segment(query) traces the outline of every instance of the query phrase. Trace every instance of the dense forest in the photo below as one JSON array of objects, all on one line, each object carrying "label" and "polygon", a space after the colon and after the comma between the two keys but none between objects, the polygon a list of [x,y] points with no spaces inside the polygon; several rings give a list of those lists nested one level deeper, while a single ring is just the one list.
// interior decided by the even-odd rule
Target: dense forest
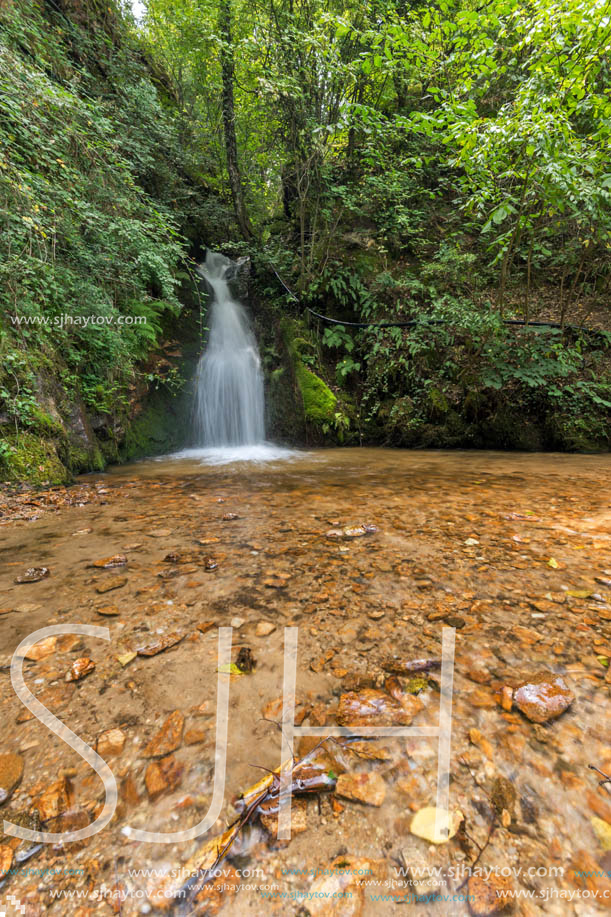
[{"label": "dense forest", "polygon": [[0,297],[0,478],[56,481],[117,459],[164,449],[189,426],[181,408],[206,331],[206,298],[193,269],[207,247],[250,260],[249,295],[265,368],[270,436],[294,442],[593,451],[609,446],[611,182],[609,159],[611,27],[607,5],[586,0],[439,0],[435,5],[389,0],[370,3],[321,0],[150,0],[141,18],[112,0],[7,0],[0,9],[2,88],[0,96]]}]

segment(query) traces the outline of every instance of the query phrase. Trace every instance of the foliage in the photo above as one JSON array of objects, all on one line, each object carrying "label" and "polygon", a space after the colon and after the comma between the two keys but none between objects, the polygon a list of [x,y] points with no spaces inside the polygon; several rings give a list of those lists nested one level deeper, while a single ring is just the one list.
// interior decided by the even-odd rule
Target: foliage
[{"label": "foliage", "polygon": [[3,216],[0,225],[0,396],[8,421],[17,429],[35,429],[42,377],[60,377],[67,397],[80,397],[91,410],[115,415],[126,407],[128,385],[134,381],[136,364],[154,349],[169,319],[179,314],[177,269],[185,254],[185,243],[179,231],[188,213],[192,216],[193,187],[185,177],[187,165],[181,146],[179,113],[156,86],[133,37],[132,26],[115,4],[91,5],[87,17],[81,17],[76,7],[43,6],[34,0],[22,0],[17,4],[5,4],[0,13],[0,206]]}]

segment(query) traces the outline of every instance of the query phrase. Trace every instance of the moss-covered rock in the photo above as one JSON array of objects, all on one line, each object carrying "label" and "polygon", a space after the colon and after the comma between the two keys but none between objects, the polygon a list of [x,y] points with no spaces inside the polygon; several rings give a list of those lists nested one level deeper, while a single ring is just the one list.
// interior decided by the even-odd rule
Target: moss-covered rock
[{"label": "moss-covered rock", "polygon": [[32,433],[23,433],[18,435],[5,436],[2,441],[2,451],[0,455],[0,475],[4,481],[27,481],[35,485],[49,484],[61,484],[69,482],[71,478],[70,472],[58,456],[55,443],[49,439],[43,438]]},{"label": "moss-covered rock", "polygon": [[301,363],[298,363],[295,368],[296,377],[303,402],[304,413],[307,421],[321,427],[326,424],[334,424],[335,411],[337,404],[337,398],[322,379]]},{"label": "moss-covered rock", "polygon": [[[323,379],[304,360],[312,362],[318,367],[320,360],[316,345],[309,337],[305,324],[301,321],[284,317],[279,324],[281,338],[292,372],[295,389],[302,407],[308,438],[320,441],[331,438],[342,441],[344,429],[349,423],[349,419],[339,407],[337,396]],[[345,423],[340,419],[345,418]]]}]

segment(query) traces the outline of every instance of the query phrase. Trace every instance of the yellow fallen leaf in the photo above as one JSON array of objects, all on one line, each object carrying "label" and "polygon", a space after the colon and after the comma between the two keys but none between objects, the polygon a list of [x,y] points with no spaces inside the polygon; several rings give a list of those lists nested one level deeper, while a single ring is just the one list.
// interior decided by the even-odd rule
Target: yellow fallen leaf
[{"label": "yellow fallen leaf", "polygon": [[558,569],[559,565],[557,561],[556,561],[554,557],[550,558],[547,565],[554,569]]},{"label": "yellow fallen leaf", "polygon": [[611,826],[605,821],[597,817],[592,817],[590,821],[595,834],[603,851],[611,851]]},{"label": "yellow fallen leaf", "polygon": [[569,596],[577,598],[587,598],[593,594],[591,590],[568,590],[566,594]]},{"label": "yellow fallen leaf", "polygon": [[413,817],[410,829],[412,834],[435,844],[447,843],[455,834],[464,818],[463,813],[459,810],[449,813],[445,810],[434,807],[425,807],[417,812]]},{"label": "yellow fallen leaf", "polygon": [[224,674],[241,675],[245,674],[239,666],[232,662],[233,663],[224,664],[218,667],[217,671]]},{"label": "yellow fallen leaf", "polygon": [[126,666],[137,656],[137,652],[128,652],[119,656],[115,657],[122,667]]}]

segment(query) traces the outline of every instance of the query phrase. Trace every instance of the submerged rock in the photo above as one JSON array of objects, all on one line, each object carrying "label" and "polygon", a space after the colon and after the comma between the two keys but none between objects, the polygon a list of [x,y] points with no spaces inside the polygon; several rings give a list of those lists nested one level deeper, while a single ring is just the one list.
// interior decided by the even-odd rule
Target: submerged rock
[{"label": "submerged rock", "polygon": [[386,793],[386,786],[384,781],[378,773],[348,773],[342,774],[337,778],[336,793],[342,797],[377,807],[382,806]]},{"label": "submerged rock", "polygon": [[527,718],[536,723],[544,723],[559,716],[570,706],[574,699],[573,694],[562,677],[553,673],[539,673],[520,685],[514,693],[514,703]]},{"label": "submerged rock", "polygon": [[0,802],[6,801],[10,796],[22,778],[24,767],[24,760],[22,756],[14,753],[0,754]]},{"label": "submerged rock", "polygon": [[150,741],[144,750],[143,755],[146,757],[159,757],[167,755],[177,749],[181,743],[184,725],[184,715],[178,710],[172,713],[166,720],[161,728],[157,733]]}]

